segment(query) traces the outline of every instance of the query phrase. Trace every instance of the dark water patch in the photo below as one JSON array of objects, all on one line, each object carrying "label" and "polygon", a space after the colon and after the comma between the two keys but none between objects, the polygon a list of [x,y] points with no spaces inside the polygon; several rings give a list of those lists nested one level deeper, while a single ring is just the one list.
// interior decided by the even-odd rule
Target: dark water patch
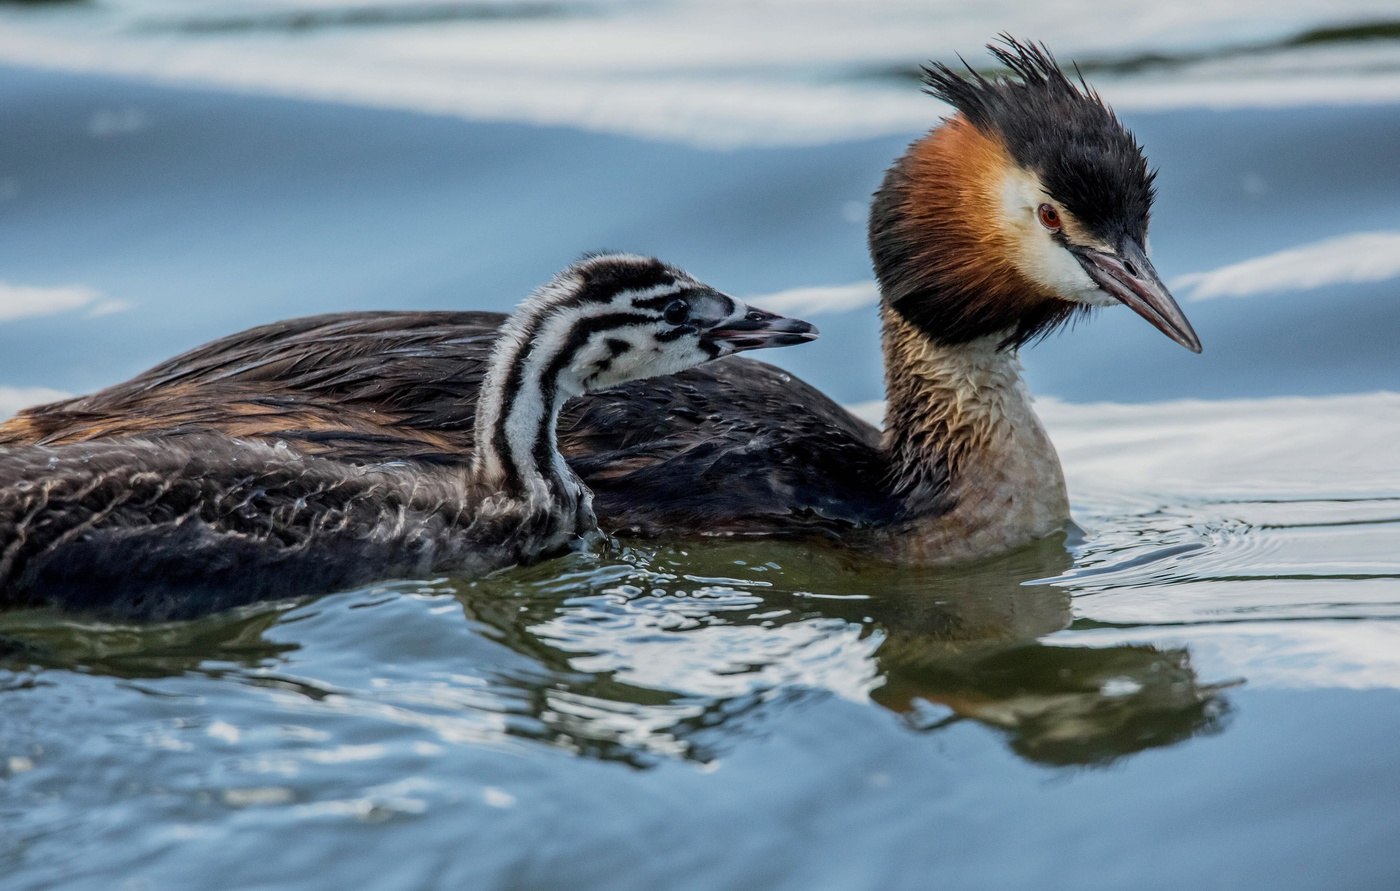
[{"label": "dark water patch", "polygon": [[[1300,48],[1400,40],[1400,20],[1379,19],[1372,21],[1310,28],[1280,39],[1213,46],[1201,49],[1186,49],[1174,51],[1145,51],[1119,55],[1096,55],[1092,53],[1060,59],[1088,79],[1101,75],[1128,76],[1157,71],[1171,71],[1204,63],[1280,53]],[[852,76],[857,79],[895,80],[923,83],[922,64],[872,66],[856,70]],[[1011,71],[978,61],[975,67],[988,77],[1009,75]],[[963,65],[960,58],[955,66]]]},{"label": "dark water patch", "polygon": [[116,625],[84,622],[69,616],[39,611],[22,611],[0,614],[0,665],[68,669],[126,678],[162,677],[189,671],[221,672],[231,668],[267,664],[295,646],[271,643],[262,638],[289,607],[273,604],[193,621],[153,625]]},{"label": "dark water patch", "polygon": [[1375,20],[1355,24],[1327,26],[1310,29],[1288,40],[1280,42],[1279,46],[1305,46],[1319,44],[1342,43],[1376,40],[1400,40],[1400,21],[1390,20]]},{"label": "dark water patch", "polygon": [[1368,22],[1311,28],[1278,40],[1218,46],[1205,50],[1168,53],[1148,52],[1115,57],[1101,56],[1075,59],[1079,68],[1087,77],[1099,74],[1118,75],[1132,75],[1154,70],[1168,70],[1182,68],[1201,63],[1285,52],[1295,48],[1400,40],[1400,20],[1376,20]]}]

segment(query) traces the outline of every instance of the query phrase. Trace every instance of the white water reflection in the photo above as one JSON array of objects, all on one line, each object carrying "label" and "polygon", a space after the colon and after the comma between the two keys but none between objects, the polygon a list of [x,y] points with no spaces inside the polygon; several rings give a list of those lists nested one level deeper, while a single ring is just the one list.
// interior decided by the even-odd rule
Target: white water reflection
[{"label": "white water reflection", "polygon": [[1314,289],[1326,286],[1381,281],[1400,276],[1400,232],[1376,231],[1351,233],[1279,251],[1212,270],[1182,275],[1173,280],[1172,287],[1187,290],[1190,300],[1198,301],[1222,297],[1254,296],[1260,294]]},{"label": "white water reflection", "polygon": [[1119,108],[1237,107],[1400,101],[1400,47],[1395,40],[1295,46],[1278,43],[1314,28],[1393,18],[1394,3],[1363,0],[1223,4],[1195,1],[1152,9],[1075,0],[1035,4],[883,1],[873,3],[701,0],[656,4],[590,2],[465,4],[277,2],[191,5],[161,0],[122,0],[84,8],[0,13],[0,62],[133,75],[169,81],[494,120],[560,125],[710,146],[813,144],[924,129],[936,111],[906,77],[892,75],[929,58],[981,60],[980,47],[1001,30],[1045,41],[1066,59],[1148,59],[1146,65],[1110,65],[1092,77]]},{"label": "white water reflection", "polygon": [[840,313],[878,304],[880,297],[878,286],[873,280],[844,285],[804,287],[745,297],[745,302],[776,312],[801,316]]},{"label": "white water reflection", "polygon": [[0,323],[22,318],[64,313],[87,307],[101,306],[102,295],[94,289],[78,285],[55,287],[26,286],[0,282]]},{"label": "white water reflection", "polygon": [[[1196,667],[1205,677],[1244,677],[1251,689],[1400,689],[1400,622],[1310,622],[1292,620],[1277,622],[1256,622],[1245,625],[1225,624],[1192,627],[1189,632],[1152,628],[1151,638],[1165,646],[1188,644]],[[1109,646],[1144,639],[1144,629],[1109,629],[1073,633],[1074,641],[1080,645]]]},{"label": "white water reflection", "polygon": [[[662,589],[649,596],[630,598],[618,591],[607,592],[608,603],[578,601],[563,608],[553,620],[535,628],[535,633],[564,650],[581,654],[570,660],[574,670],[613,673],[618,680],[693,697],[738,697],[786,687],[804,687],[825,690],[853,701],[864,701],[880,681],[872,658],[884,637],[839,619],[823,618],[783,624],[768,622],[725,624],[728,599],[748,600],[743,594],[717,589],[709,591],[679,591],[677,597]],[[674,645],[683,634],[685,646]]]},{"label": "white water reflection", "polygon": [[1282,499],[1329,495],[1400,496],[1400,461],[1396,460],[1395,442],[1400,442],[1400,392],[1319,397],[1292,397],[1250,400],[1185,400],[1139,405],[1108,404],[1076,405],[1045,398],[1036,403],[1061,455],[1073,494],[1094,493],[1095,498],[1121,493],[1169,493],[1211,498],[1263,495]]},{"label": "white water reflection", "polygon": [[50,286],[36,286],[12,284],[0,280],[0,324],[21,319],[68,313],[83,310],[84,317],[93,318],[122,312],[131,308],[131,304],[124,300],[108,297],[98,290],[84,285]]},{"label": "white water reflection", "polygon": [[0,386],[0,420],[7,418],[21,409],[34,405],[51,402],[70,397],[72,394],[57,389],[45,387],[24,387]]}]

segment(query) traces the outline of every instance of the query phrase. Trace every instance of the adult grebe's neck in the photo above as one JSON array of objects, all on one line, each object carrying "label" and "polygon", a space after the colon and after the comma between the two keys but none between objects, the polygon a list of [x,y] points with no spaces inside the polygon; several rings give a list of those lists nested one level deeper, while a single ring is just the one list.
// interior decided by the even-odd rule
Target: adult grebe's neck
[{"label": "adult grebe's neck", "polygon": [[887,397],[884,444],[892,464],[896,492],[904,500],[906,513],[922,531],[901,538],[898,547],[919,562],[950,562],[1013,548],[1062,528],[1068,518],[1068,500],[1058,456],[1032,408],[1015,348],[1005,346],[1006,334],[995,334],[955,345],[937,344],[887,305],[882,308]]}]

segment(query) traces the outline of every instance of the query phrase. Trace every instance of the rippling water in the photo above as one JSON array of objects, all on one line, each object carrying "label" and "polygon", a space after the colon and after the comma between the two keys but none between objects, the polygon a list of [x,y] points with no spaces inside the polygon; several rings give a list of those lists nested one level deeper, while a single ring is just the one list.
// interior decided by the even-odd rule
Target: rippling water
[{"label": "rippling water", "polygon": [[500,3],[177,3],[137,0],[0,11],[0,409],[102,386],[202,340],[270,319],[337,308],[506,307],[582,250],[607,246],[658,253],[735,292],[816,318],[824,340],[774,358],[877,419],[880,380],[863,225],[865,201],[884,167],[940,110],[912,90],[909,65],[974,47],[1005,26],[1085,58],[1162,170],[1153,251],[1207,345],[1192,357],[1123,310],[1028,351],[1029,376],[1067,469],[1078,528],[1069,536],[978,566],[934,572],[891,568],[838,552],[767,543],[603,543],[560,560],[479,580],[423,579],[164,626],[111,626],[43,612],[0,613],[0,888],[241,887],[510,888],[1388,888],[1400,885],[1400,623],[1400,301],[1400,183],[1395,34],[1387,4],[1179,4],[1152,17],[1073,3],[967,9],[887,1],[857,15],[839,4],[754,4]]}]

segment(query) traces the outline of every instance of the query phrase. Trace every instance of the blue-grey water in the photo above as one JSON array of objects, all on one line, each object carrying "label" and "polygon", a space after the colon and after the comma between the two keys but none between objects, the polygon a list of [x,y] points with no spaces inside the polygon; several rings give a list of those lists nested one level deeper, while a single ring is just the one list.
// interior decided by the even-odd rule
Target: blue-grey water
[{"label": "blue-grey water", "polygon": [[[475,888],[487,889],[1397,888],[1400,875],[1400,261],[1400,103],[1373,97],[1348,102],[1128,103],[1123,114],[1161,171],[1152,250],[1207,346],[1201,357],[1184,352],[1126,310],[1110,311],[1025,353],[1029,377],[1065,462],[1080,532],[980,566],[934,572],[881,566],[837,551],[769,543],[619,543],[482,580],[421,579],[162,626],[113,626],[37,611],[0,614],[0,889]],[[115,382],[199,342],[261,322],[324,310],[507,307],[582,251],[607,247],[660,254],[727,290],[810,312],[824,339],[771,357],[864,412],[881,396],[875,312],[778,292],[867,282],[863,208],[884,169],[920,126],[707,144],[685,119],[664,133],[499,115],[373,107],[177,78],[122,56],[67,57],[33,37],[77,32],[120,4],[0,16],[0,178],[0,397],[6,407]],[[131,32],[178,48],[202,45],[163,19]],[[417,4],[468,29],[486,6]],[[219,42],[252,39],[216,20]],[[391,37],[397,27],[370,20],[359,30]],[[916,87],[890,74],[890,95]]]}]

